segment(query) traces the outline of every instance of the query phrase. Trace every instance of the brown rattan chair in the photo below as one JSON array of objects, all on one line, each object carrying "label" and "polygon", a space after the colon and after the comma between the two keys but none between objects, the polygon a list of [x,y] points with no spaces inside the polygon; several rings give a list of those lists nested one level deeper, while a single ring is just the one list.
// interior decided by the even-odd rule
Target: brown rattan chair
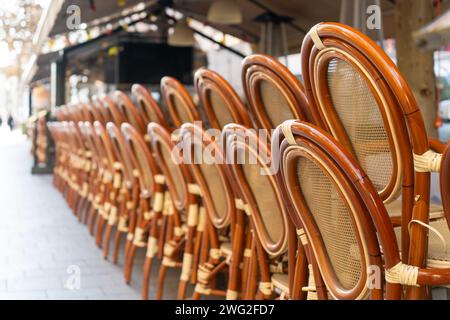
[{"label": "brown rattan chair", "polygon": [[169,112],[172,122],[172,126],[176,127],[176,128],[180,127],[183,123],[188,122],[201,121],[200,115],[191,97],[184,86],[177,80],[173,78],[169,77],[164,77],[161,81],[161,93],[165,104]]},{"label": "brown rattan chair", "polygon": [[289,231],[285,205],[282,198],[278,182],[271,173],[271,157],[269,147],[264,141],[259,139],[255,132],[237,124],[229,124],[223,130],[223,139],[227,144],[227,160],[237,183],[237,190],[239,195],[236,200],[236,207],[248,215],[251,228],[251,245],[246,243],[246,250],[251,250],[251,256],[247,274],[248,278],[245,299],[253,299],[257,290],[256,298],[273,298],[273,289],[276,288],[282,296],[289,296],[290,285],[285,264],[286,258]]},{"label": "brown rattan chair", "polygon": [[142,115],[145,122],[147,124],[151,122],[154,122],[159,124],[166,128],[170,128],[168,122],[165,118],[164,114],[160,106],[153,98],[149,91],[143,86],[135,83],[132,87],[132,92],[137,102],[137,106],[140,113]]},{"label": "brown rattan chair", "polygon": [[270,137],[270,132],[278,125],[284,121],[290,119],[299,119],[313,123],[317,122],[311,113],[309,103],[302,84],[284,65],[275,58],[266,55],[258,54],[247,56],[243,61],[242,76],[242,81],[254,127],[268,130]]},{"label": "brown rattan chair", "polygon": [[[166,214],[162,219],[162,227],[155,227],[153,232],[150,236],[149,241],[157,241],[158,237],[165,238],[164,242],[159,245],[163,252],[163,257],[159,273],[156,295],[156,299],[160,300],[163,296],[164,282],[167,270],[171,267],[182,267],[178,294],[178,298],[184,299],[188,282],[192,272],[193,250],[193,244],[195,233],[196,222],[198,218],[196,194],[191,192],[193,181],[190,173],[185,164],[183,164],[180,153],[171,139],[169,131],[161,125],[153,122],[148,125],[148,135],[150,138],[151,148],[156,161],[164,177],[164,180],[167,190],[164,197],[166,201],[171,207],[166,210]],[[148,282],[153,256],[149,253],[146,260],[146,267],[144,272],[144,276],[147,280],[143,285],[143,297],[147,298]]]},{"label": "brown rattan chair", "polygon": [[195,74],[195,78],[194,82],[196,90],[201,102],[204,112],[209,123],[209,127],[217,129],[222,129],[226,124],[233,123],[241,124],[247,127],[251,127],[251,122],[246,109],[239,96],[228,82],[221,76],[215,72],[202,67]]},{"label": "brown rattan chair", "polygon": [[122,168],[122,183],[121,185],[122,207],[119,213],[114,243],[114,252],[112,261],[117,264],[121,239],[123,234],[127,235],[130,230],[137,224],[135,222],[136,216],[133,211],[138,207],[139,201],[139,191],[137,162],[125,138],[117,125],[111,122],[106,125],[106,127],[112,143],[112,148],[120,160]]},{"label": "brown rattan chair", "polygon": [[[197,125],[185,122],[178,134],[179,144],[183,150],[183,159],[188,165],[196,182],[195,186],[199,195],[200,213],[197,226],[196,246],[200,250],[197,255],[193,266],[199,270],[193,274],[192,281],[196,284],[193,298],[197,299],[203,296],[216,295],[232,299],[237,299],[242,291],[240,263],[243,250],[243,242],[245,226],[242,213],[236,214],[234,184],[231,179],[232,175],[225,163],[225,156],[221,147],[216,141],[220,141],[220,131],[218,136],[214,137]],[[228,286],[226,291],[220,289],[215,286],[217,276],[228,267]],[[210,152],[202,154],[203,150],[209,150]]]},{"label": "brown rattan chair", "polygon": [[[307,95],[314,112],[322,121],[326,129],[333,134],[342,145],[354,155],[370,178],[392,217],[394,222],[401,225],[402,262],[421,267],[427,266],[426,254],[428,250],[428,266],[450,266],[450,257],[443,251],[438,238],[431,234],[428,246],[428,226],[438,230],[448,244],[450,239],[448,227],[441,208],[430,205],[430,171],[440,171],[441,155],[430,149],[430,141],[427,137],[423,120],[415,99],[407,83],[389,57],[370,39],[354,29],[338,23],[321,23],[312,28],[304,40],[301,51],[303,76]],[[410,287],[410,298],[425,298],[425,289],[416,287]],[[439,145],[435,141],[431,146]]]},{"label": "brown rattan chair", "polygon": [[276,129],[272,141],[272,156],[279,158],[280,168],[278,175],[285,183],[284,196],[293,206],[288,212],[307,253],[310,265],[310,281],[308,287],[304,288],[295,283],[293,291],[308,290],[310,298],[332,299],[401,299],[401,284],[416,285],[431,285],[448,283],[450,276],[450,270],[429,269],[414,267],[401,262],[394,228],[376,188],[369,178],[356,162],[354,156],[323,130],[304,122],[291,120],[285,122]]},{"label": "brown rattan chair", "polygon": [[[128,284],[131,280],[131,276],[134,258],[137,249],[147,247],[147,234],[152,232],[151,227],[155,228],[158,226],[153,223],[161,213],[163,209],[162,202],[163,202],[164,178],[154,158],[151,153],[147,143],[141,133],[127,122],[121,125],[121,130],[129,145],[133,155],[136,160],[140,195],[139,204],[135,210],[136,217],[131,220],[135,222],[135,225],[130,225],[127,240],[126,261],[124,271],[125,280]],[[155,251],[153,242],[149,242],[147,252],[151,252]]]}]

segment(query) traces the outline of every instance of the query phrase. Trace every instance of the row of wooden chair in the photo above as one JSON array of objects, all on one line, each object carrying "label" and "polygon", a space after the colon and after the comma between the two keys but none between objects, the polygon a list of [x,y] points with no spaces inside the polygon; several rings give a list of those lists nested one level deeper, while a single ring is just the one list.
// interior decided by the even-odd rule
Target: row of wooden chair
[{"label": "row of wooden chair", "polygon": [[[49,124],[56,146],[55,183],[79,218],[85,221],[107,258],[110,240],[114,234],[113,262],[117,264],[121,239],[126,237],[124,269],[125,281],[130,282],[136,250],[147,248],[141,297],[148,298],[149,281],[154,258],[161,260],[156,295],[157,300],[163,297],[164,280],[168,268],[181,268],[177,298],[185,299],[190,283],[194,287],[193,299],[213,295],[229,299],[280,298],[300,299],[429,298],[431,285],[450,285],[449,224],[450,220],[449,171],[450,148],[427,137],[420,111],[406,82],[386,54],[367,37],[352,28],[336,23],[321,23],[311,29],[302,44],[301,59],[304,86],[276,59],[262,55],[248,56],[243,63],[242,80],[248,107],[222,77],[211,70],[201,69],[195,75],[195,88],[201,104],[198,108],[184,87],[173,78],[166,77],[161,80],[161,93],[166,109],[162,108],[143,86],[133,85],[133,100],[122,92],[95,98],[89,103],[61,107],[55,113],[58,121]],[[430,204],[430,174],[433,170],[439,172],[443,207]],[[251,127],[265,130],[263,135]]]}]

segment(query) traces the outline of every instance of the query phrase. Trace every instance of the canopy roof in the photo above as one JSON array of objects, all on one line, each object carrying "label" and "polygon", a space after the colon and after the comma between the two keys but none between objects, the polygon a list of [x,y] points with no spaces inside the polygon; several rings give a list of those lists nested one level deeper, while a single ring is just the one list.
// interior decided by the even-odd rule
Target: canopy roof
[{"label": "canopy roof", "polygon": [[[255,43],[259,41],[261,26],[255,19],[266,12],[262,7],[266,7],[278,15],[292,18],[292,23],[297,27],[287,26],[288,43],[289,51],[294,52],[299,51],[304,34],[316,23],[324,21],[339,21],[340,7],[340,1],[334,0],[275,0],[236,0],[243,13],[243,23],[235,26],[209,23],[206,18],[212,0],[175,0],[171,1],[165,0],[160,1],[154,0],[127,0],[125,6],[120,7],[118,1],[94,1],[95,11],[89,7],[89,1],[83,0],[65,0],[52,28],[49,35],[53,36],[69,32],[67,28],[67,6],[72,5],[78,5],[81,10],[81,21],[90,26],[98,25],[116,21],[124,16],[124,10],[127,15],[134,11],[151,10],[158,7],[158,3],[167,4],[171,2],[173,8],[187,16],[227,33],[249,42]],[[382,7],[385,37],[389,38],[394,36],[393,10],[394,0],[381,0]]]}]

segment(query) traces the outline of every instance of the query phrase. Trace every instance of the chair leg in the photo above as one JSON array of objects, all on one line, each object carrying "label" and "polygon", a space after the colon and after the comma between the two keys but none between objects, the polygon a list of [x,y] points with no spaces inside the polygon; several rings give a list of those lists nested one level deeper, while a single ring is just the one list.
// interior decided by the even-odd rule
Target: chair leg
[{"label": "chair leg", "polygon": [[161,265],[159,273],[157,287],[155,299],[157,300],[161,300],[163,295],[164,283],[164,282],[168,267],[164,265]]},{"label": "chair leg", "polygon": [[141,296],[143,300],[148,300],[149,296],[149,288],[150,278],[152,266],[153,258],[151,257],[146,257],[144,266],[143,275],[143,280],[142,287]]},{"label": "chair leg", "polygon": [[131,242],[130,246],[127,259],[125,266],[124,271],[125,282],[128,284],[131,282],[132,270],[134,262],[135,254],[136,254],[137,246],[132,243]]},{"label": "chair leg", "polygon": [[239,284],[240,274],[240,266],[242,259],[244,243],[244,226],[243,212],[239,212],[239,216],[238,223],[236,223],[235,232],[232,241],[233,249],[232,247],[231,259],[229,267],[229,279],[227,289],[227,299],[238,299],[238,295],[240,290]]},{"label": "chair leg", "polygon": [[86,226],[88,224],[89,220],[89,216],[92,206],[88,199],[86,202],[86,205],[83,211],[84,215],[83,216],[83,222]]},{"label": "chair leg", "polygon": [[96,222],[97,219],[96,218],[98,214],[98,212],[93,205],[91,208],[89,216],[89,232],[93,237],[94,233],[94,229]]},{"label": "chair leg", "polygon": [[109,246],[112,234],[113,229],[113,225],[109,224],[107,224],[106,230],[104,238],[104,242],[103,257],[105,259],[109,258],[108,257]]},{"label": "chair leg", "polygon": [[251,257],[249,263],[249,270],[248,274],[247,287],[245,291],[245,300],[254,300],[255,298],[256,293],[257,289],[257,276],[258,264],[255,244],[255,240],[252,236],[252,242]]},{"label": "chair leg", "polygon": [[98,215],[97,227],[95,235],[96,243],[99,248],[103,247],[102,246],[103,238],[103,232],[105,220],[102,215]]},{"label": "chair leg", "polygon": [[119,252],[121,241],[123,234],[123,232],[116,230],[115,236],[114,239],[114,243],[113,256],[112,260],[113,264],[117,264],[118,262]]}]

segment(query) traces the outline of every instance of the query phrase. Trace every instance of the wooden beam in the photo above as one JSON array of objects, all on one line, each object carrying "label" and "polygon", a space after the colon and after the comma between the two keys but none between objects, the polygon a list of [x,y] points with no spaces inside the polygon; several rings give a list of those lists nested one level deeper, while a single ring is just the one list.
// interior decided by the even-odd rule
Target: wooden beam
[{"label": "wooden beam", "polygon": [[417,47],[413,36],[413,32],[419,29],[432,20],[433,16],[433,7],[431,1],[403,0],[395,0],[395,29],[398,67],[409,83],[413,91],[421,110],[425,123],[428,135],[431,137],[437,137],[437,131],[434,125],[437,107],[436,82],[434,71],[434,60],[432,52],[424,52]]}]

